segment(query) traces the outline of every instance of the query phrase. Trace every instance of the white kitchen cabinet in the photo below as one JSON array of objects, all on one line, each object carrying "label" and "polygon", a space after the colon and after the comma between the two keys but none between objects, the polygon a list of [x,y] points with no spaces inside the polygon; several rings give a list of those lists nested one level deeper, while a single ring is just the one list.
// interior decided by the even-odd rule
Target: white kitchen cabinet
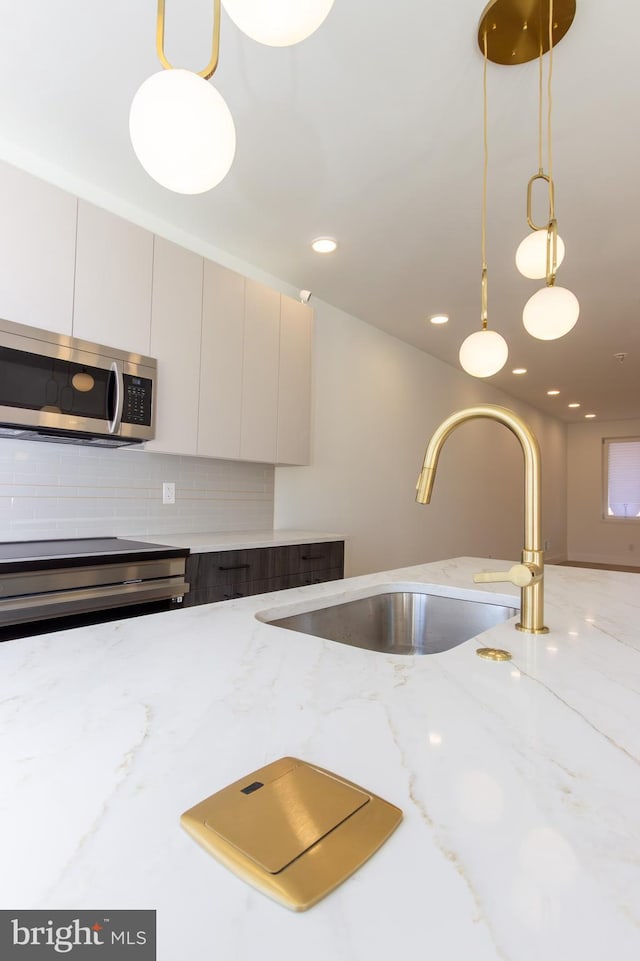
[{"label": "white kitchen cabinet", "polygon": [[312,358],[313,308],[289,297],[282,296],[280,324],[277,432],[276,463],[281,464],[303,465],[309,463],[310,447],[311,362]]},{"label": "white kitchen cabinet", "polygon": [[155,237],[154,250],[150,346],[149,354],[157,360],[158,368],[156,387],[156,438],[146,444],[145,450],[179,454],[196,454],[198,421],[200,356],[203,273],[203,257],[159,237]]},{"label": "white kitchen cabinet", "polygon": [[253,280],[247,279],[245,289],[245,313],[243,355],[242,406],[240,456],[244,460],[274,463],[276,458],[277,432],[279,352],[280,296],[278,292]]},{"label": "white kitchen cabinet", "polygon": [[0,233],[0,316],[8,320],[70,335],[72,328],[77,202],[75,197],[3,162],[0,166],[0,209],[2,213],[2,229]]},{"label": "white kitchen cabinet", "polygon": [[197,453],[202,456],[271,463],[304,464],[309,461],[309,445],[312,309],[265,286],[206,259],[204,269],[202,347],[200,371],[200,400]]},{"label": "white kitchen cabinet", "polygon": [[199,455],[235,460],[241,458],[241,425],[243,394],[243,351],[245,312],[245,277],[214,262],[205,259],[202,311],[202,345],[199,371],[200,393],[197,451]]},{"label": "white kitchen cabinet", "polygon": [[78,201],[76,273],[73,322],[73,336],[131,352],[149,355],[153,246],[153,233],[82,200]]}]

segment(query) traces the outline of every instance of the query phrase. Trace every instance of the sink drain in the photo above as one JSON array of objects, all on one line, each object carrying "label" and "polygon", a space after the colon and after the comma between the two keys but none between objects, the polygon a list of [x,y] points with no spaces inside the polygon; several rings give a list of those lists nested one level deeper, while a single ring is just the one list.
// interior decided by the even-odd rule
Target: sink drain
[{"label": "sink drain", "polygon": [[476,654],[480,657],[495,661],[506,661],[512,659],[512,654],[506,650],[493,648],[484,647],[476,650]]}]

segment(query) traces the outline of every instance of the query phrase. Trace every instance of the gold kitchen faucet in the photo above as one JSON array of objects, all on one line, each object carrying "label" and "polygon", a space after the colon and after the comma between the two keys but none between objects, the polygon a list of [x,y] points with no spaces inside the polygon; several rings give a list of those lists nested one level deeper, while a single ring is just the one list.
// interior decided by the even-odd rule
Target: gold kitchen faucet
[{"label": "gold kitchen faucet", "polygon": [[548,633],[549,628],[544,625],[543,588],[544,564],[544,553],[541,547],[541,460],[538,442],[531,429],[516,413],[506,408],[492,405],[477,405],[454,413],[441,423],[432,436],[427,446],[422,469],[418,479],[416,500],[421,504],[430,503],[440,452],[447,438],[461,423],[480,418],[488,418],[503,424],[514,433],[520,443],[524,457],[525,476],[524,503],[524,545],[521,555],[521,562],[512,566],[508,572],[487,572],[474,575],[474,583],[499,582],[511,582],[521,589],[521,620],[515,625],[518,630],[534,634]]}]

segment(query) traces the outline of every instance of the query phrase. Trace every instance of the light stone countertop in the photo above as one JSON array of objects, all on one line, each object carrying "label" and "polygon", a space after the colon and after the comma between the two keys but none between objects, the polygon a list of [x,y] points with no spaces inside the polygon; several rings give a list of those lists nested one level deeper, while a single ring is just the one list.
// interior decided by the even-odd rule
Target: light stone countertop
[{"label": "light stone countertop", "polygon": [[[473,598],[472,572],[509,566],[500,560],[457,559],[0,644],[0,727],[3,757],[0,784],[0,909],[157,908],[159,961],[380,961],[408,957],[438,961],[638,961],[640,950],[640,584],[639,575],[549,566],[546,572],[546,637],[521,634],[508,622],[444,654],[410,657],[377,654],[274,627],[254,617],[309,609],[328,599],[348,599],[391,584],[432,584],[437,592]],[[404,821],[372,859],[309,912],[293,914],[236,878],[198,846],[179,826],[179,814],[210,794],[283,755],[297,756],[352,780],[404,809]],[[509,649],[514,660],[495,664],[476,657],[475,649],[486,644]],[[510,603],[518,593],[508,585],[489,585],[480,589]]]},{"label": "light stone countertop", "polygon": [[331,542],[345,539],[344,534],[295,530],[268,530],[264,531],[232,532],[175,533],[152,535],[135,535],[136,540],[153,544],[161,544],[172,547],[189,548],[192,553],[196,553],[283,546],[310,543]]}]

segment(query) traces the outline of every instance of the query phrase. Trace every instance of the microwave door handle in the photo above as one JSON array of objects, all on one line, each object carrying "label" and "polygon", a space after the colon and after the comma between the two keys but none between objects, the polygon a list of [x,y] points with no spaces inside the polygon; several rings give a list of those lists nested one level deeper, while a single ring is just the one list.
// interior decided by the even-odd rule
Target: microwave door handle
[{"label": "microwave door handle", "polygon": [[111,365],[111,372],[115,378],[116,400],[113,420],[108,422],[108,427],[109,433],[117,433],[120,427],[123,412],[124,392],[124,383],[123,372],[117,361],[113,361]]}]

